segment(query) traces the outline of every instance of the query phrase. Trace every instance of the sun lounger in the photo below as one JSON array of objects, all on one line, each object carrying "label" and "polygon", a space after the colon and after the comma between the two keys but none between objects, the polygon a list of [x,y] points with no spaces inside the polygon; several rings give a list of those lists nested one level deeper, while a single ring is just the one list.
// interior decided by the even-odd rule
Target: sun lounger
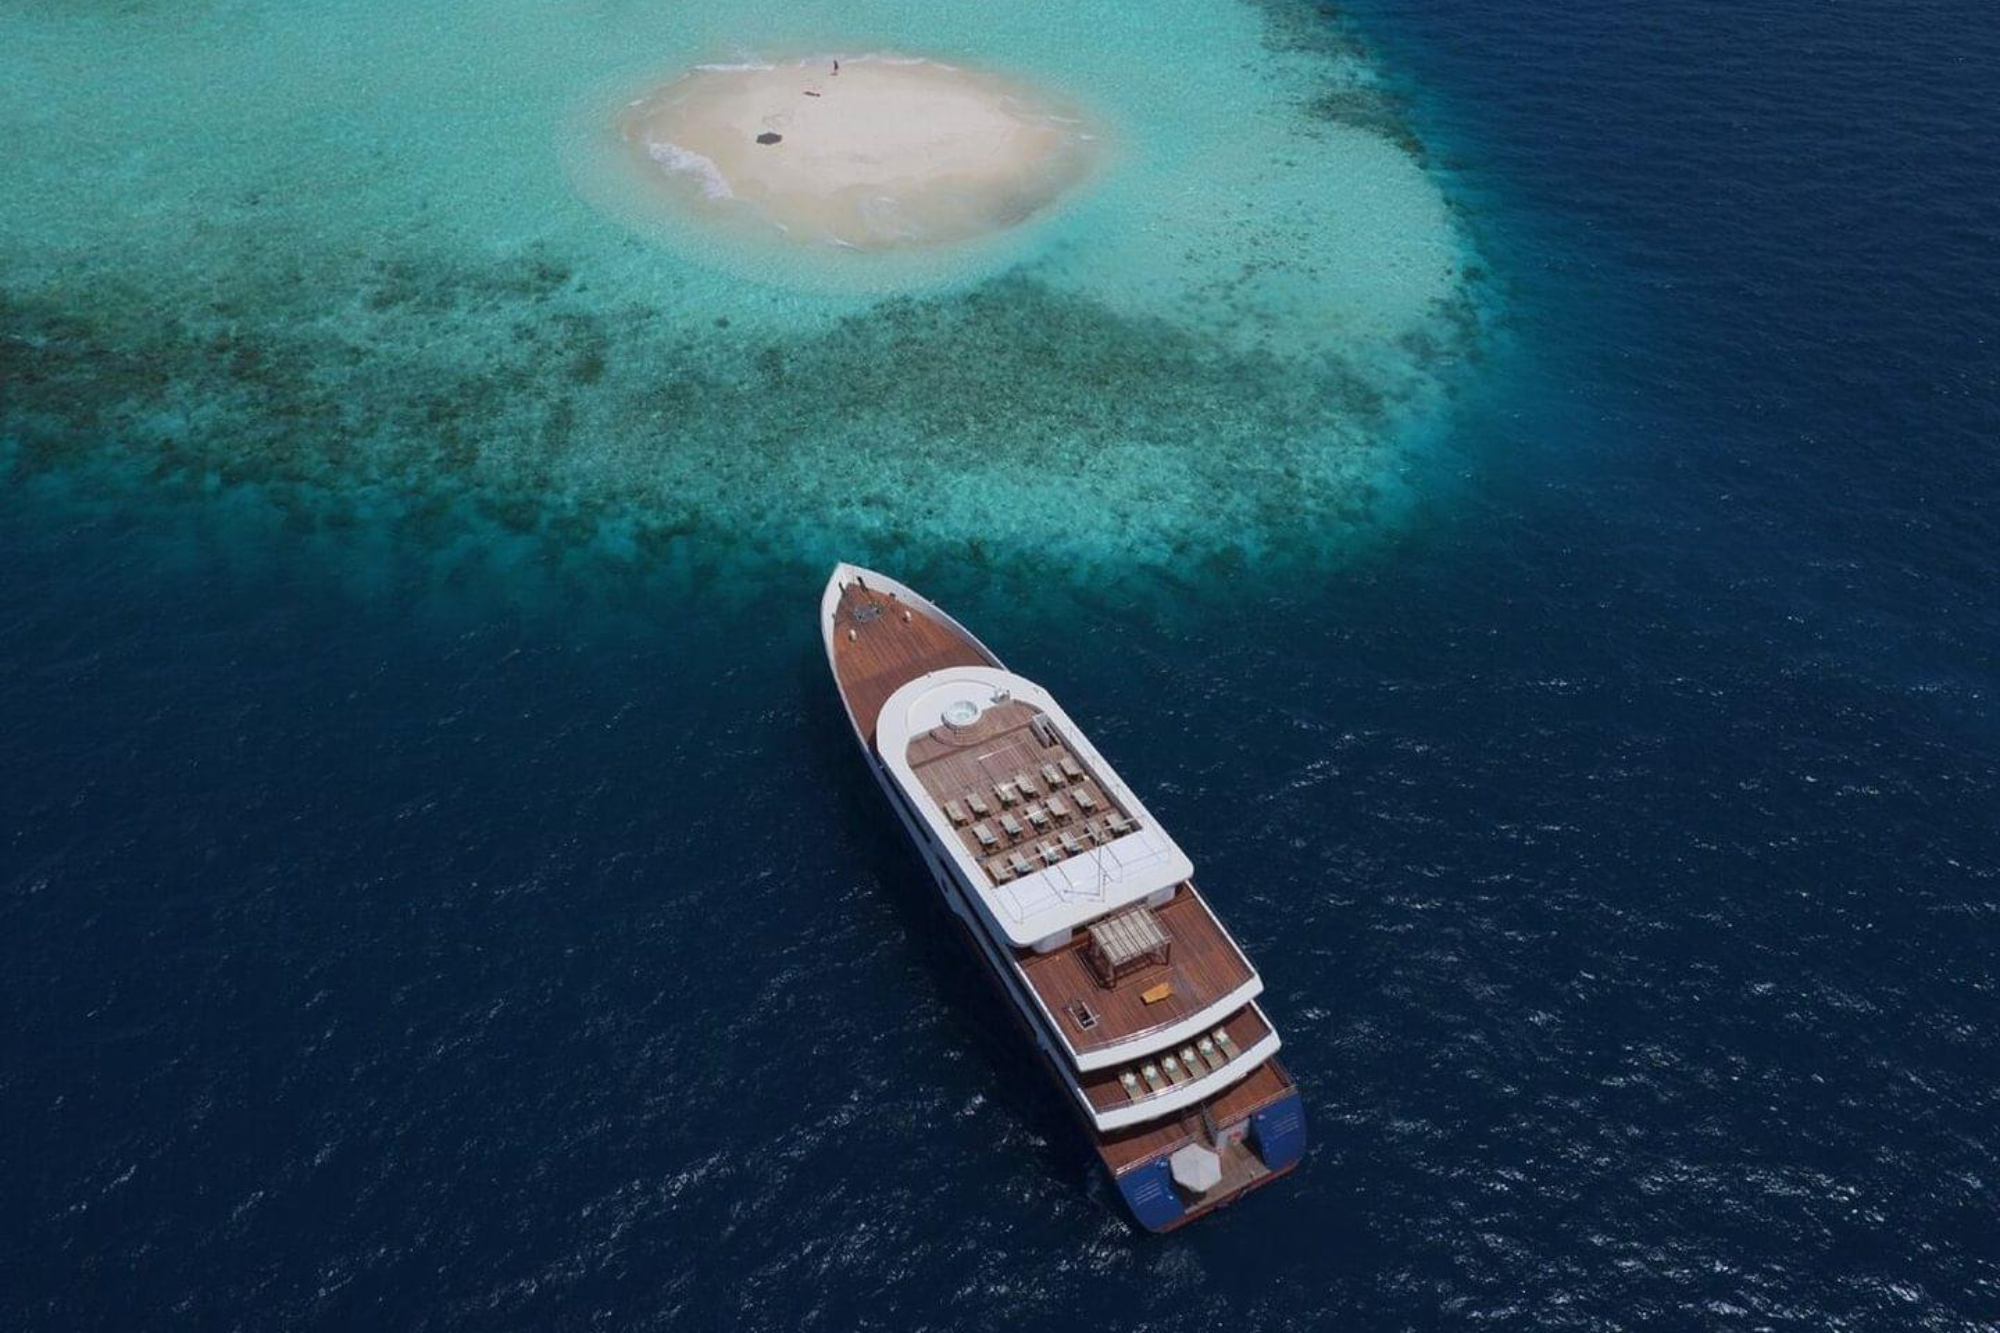
[{"label": "sun lounger", "polygon": [[1003,783],[997,785],[995,789],[996,795],[1003,806],[1012,806],[1020,801],[1020,794],[1012,783]]},{"label": "sun lounger", "polygon": [[1141,1083],[1138,1075],[1126,1070],[1120,1077],[1120,1085],[1130,1100],[1137,1101],[1147,1096],[1148,1092]]},{"label": "sun lounger", "polygon": [[990,814],[991,808],[977,792],[969,791],[965,795],[965,804],[974,816],[982,818]]},{"label": "sun lounger", "polygon": [[1082,781],[1085,775],[1083,771],[1073,758],[1065,755],[1060,762],[1061,771],[1072,782]]},{"label": "sun lounger", "polygon": [[1071,811],[1061,796],[1051,795],[1046,804],[1046,808],[1049,815],[1059,821],[1069,818]]},{"label": "sun lounger", "polygon": [[1040,806],[1031,806],[1024,812],[1030,823],[1038,830],[1046,827],[1049,822],[1048,812]]},{"label": "sun lounger", "polygon": [[1200,1060],[1194,1047],[1186,1046],[1181,1049],[1178,1054],[1183,1067],[1192,1076],[1197,1078],[1206,1074],[1208,1070],[1204,1063]]},{"label": "sun lounger", "polygon": [[1086,813],[1093,811],[1098,803],[1089,791],[1083,788],[1078,788],[1073,792],[1073,797],[1079,809]]},{"label": "sun lounger", "polygon": [[1073,831],[1064,831],[1061,841],[1064,851],[1071,856],[1080,855],[1085,849],[1084,844]]},{"label": "sun lounger", "polygon": [[1039,791],[1032,778],[1026,772],[1016,773],[1014,781],[1019,790],[1026,796],[1039,796]]},{"label": "sun lounger", "polygon": [[1038,852],[1045,864],[1053,865],[1062,859],[1062,853],[1050,843],[1044,842],[1038,845]]},{"label": "sun lounger", "polygon": [[1019,820],[1011,813],[1003,813],[1000,818],[1001,827],[1010,839],[1017,839],[1022,836],[1024,830]]},{"label": "sun lounger", "polygon": [[981,822],[974,825],[972,831],[976,839],[983,848],[990,850],[999,847],[999,839],[985,823]]},{"label": "sun lounger", "polygon": [[1041,775],[1046,785],[1051,789],[1061,786],[1064,781],[1063,774],[1052,764],[1043,764],[1040,770]]},{"label": "sun lounger", "polygon": [[953,825],[963,825],[969,820],[965,810],[956,800],[945,802],[944,810]]},{"label": "sun lounger", "polygon": [[1130,832],[1136,827],[1131,821],[1121,814],[1113,814],[1107,821],[1108,826],[1115,835],[1122,835]]},{"label": "sun lounger", "polygon": [[1163,1090],[1169,1085],[1162,1077],[1157,1067],[1149,1063],[1142,1067],[1141,1075],[1148,1087],[1155,1093]]},{"label": "sun lounger", "polygon": [[997,883],[1004,883],[1014,878],[1014,873],[1004,857],[998,856],[992,858],[987,864],[989,872]]},{"label": "sun lounger", "polygon": [[1203,1037],[1196,1045],[1197,1054],[1209,1070],[1213,1071],[1221,1068],[1227,1060],[1217,1048],[1211,1038]]},{"label": "sun lounger", "polygon": [[1217,1028],[1212,1035],[1216,1045],[1222,1052],[1225,1058],[1232,1060],[1239,1057],[1241,1052],[1225,1029]]},{"label": "sun lounger", "polygon": [[1168,1055],[1161,1062],[1163,1072],[1171,1083],[1180,1084],[1192,1081],[1194,1076],[1184,1068],[1176,1056]]},{"label": "sun lounger", "polygon": [[1017,875],[1025,875],[1033,873],[1034,867],[1018,850],[1011,854],[1009,863]]}]

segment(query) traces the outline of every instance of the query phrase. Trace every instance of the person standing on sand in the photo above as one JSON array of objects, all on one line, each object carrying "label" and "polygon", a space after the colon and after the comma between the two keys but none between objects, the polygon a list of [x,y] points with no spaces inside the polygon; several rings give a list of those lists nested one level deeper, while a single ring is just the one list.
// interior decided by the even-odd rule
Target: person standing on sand
[{"label": "person standing on sand", "polygon": [[837,76],[839,72],[839,61],[836,59],[832,61],[832,75]]}]

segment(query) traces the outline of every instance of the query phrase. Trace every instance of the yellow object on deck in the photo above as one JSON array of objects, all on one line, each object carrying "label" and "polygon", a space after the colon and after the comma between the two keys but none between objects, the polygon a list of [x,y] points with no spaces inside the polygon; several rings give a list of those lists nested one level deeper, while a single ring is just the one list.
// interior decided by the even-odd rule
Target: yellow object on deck
[{"label": "yellow object on deck", "polygon": [[1151,1005],[1168,999],[1173,993],[1173,988],[1171,982],[1161,982],[1141,992],[1140,998],[1144,1004]]}]

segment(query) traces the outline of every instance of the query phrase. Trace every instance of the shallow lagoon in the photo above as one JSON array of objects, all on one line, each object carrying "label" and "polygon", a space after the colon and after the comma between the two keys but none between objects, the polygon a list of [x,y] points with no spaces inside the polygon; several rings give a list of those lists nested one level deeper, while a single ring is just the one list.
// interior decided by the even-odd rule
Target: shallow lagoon
[{"label": "shallow lagoon", "polygon": [[[675,568],[854,557],[904,565],[942,557],[1064,563],[1083,572],[1317,556],[1393,526],[1409,497],[1401,478],[1488,317],[1467,238],[1355,38],[1310,9],[1180,2],[1139,21],[1110,3],[945,10],[913,4],[564,8],[521,0],[480,8],[355,1],[305,10],[272,4],[35,8],[0,19],[0,120],[23,149],[0,221],[0,317],[8,337],[7,448],[17,467],[73,482],[99,463],[148,485],[252,493],[300,530],[436,550],[508,539],[573,558]],[[603,177],[610,114],[636,89],[690,63],[817,47],[912,50],[1014,73],[1104,119],[1114,158],[1099,180],[1027,227],[941,255],[772,257],[767,250],[621,215]]]}]

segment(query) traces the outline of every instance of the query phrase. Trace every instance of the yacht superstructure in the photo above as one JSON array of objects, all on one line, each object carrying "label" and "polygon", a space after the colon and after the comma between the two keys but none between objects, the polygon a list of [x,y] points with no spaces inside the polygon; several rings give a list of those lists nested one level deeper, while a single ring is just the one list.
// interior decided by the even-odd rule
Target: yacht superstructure
[{"label": "yacht superstructure", "polygon": [[1175,1227],[1296,1166],[1306,1141],[1302,1101],[1277,1055],[1281,1040],[1258,1004],[1263,981],[1194,887],[1190,859],[1056,701],[1036,683],[1009,671],[977,638],[936,606],[888,577],[842,563],[829,580],[820,606],[823,638],[837,687],[869,764],[979,956],[1014,1005],[1139,1223],[1156,1231]]}]

